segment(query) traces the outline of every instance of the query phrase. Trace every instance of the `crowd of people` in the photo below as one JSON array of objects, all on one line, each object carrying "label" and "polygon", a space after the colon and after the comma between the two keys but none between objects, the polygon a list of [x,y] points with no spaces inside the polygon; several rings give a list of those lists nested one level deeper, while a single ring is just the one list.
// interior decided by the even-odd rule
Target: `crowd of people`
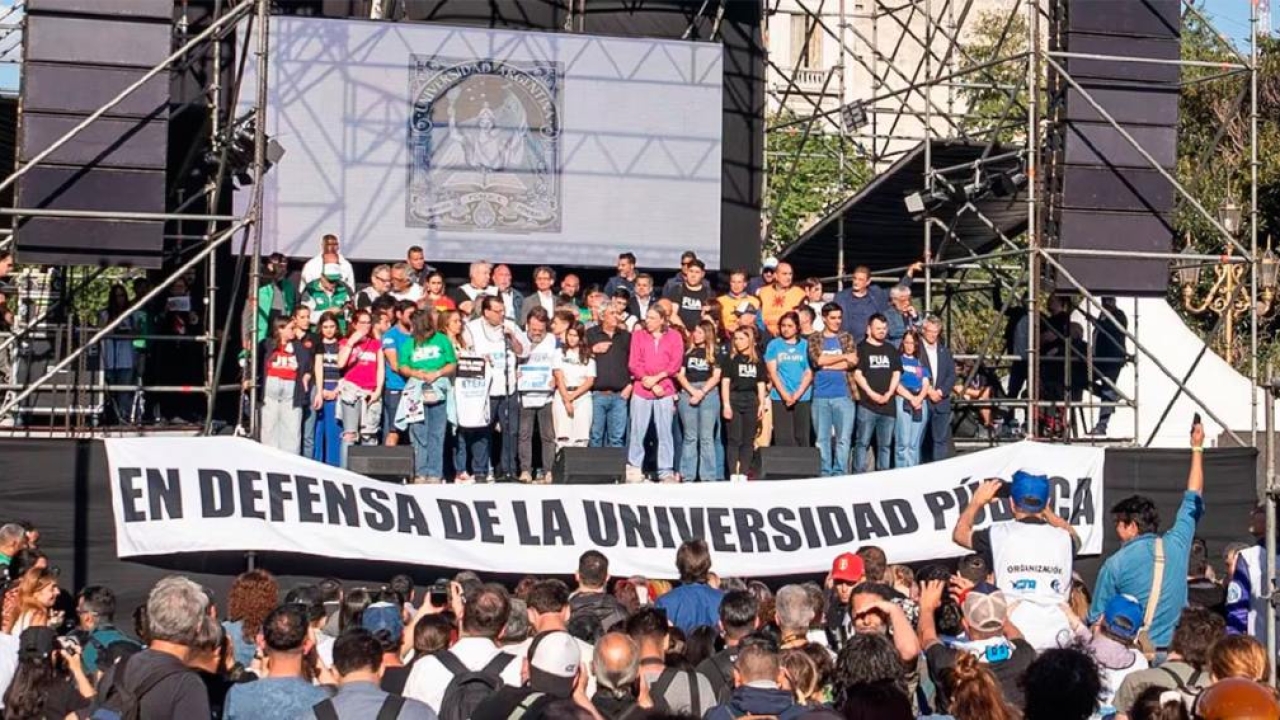
[{"label": "crowd of people", "polygon": [[[683,253],[680,271],[662,283],[638,270],[632,253],[620,253],[616,273],[606,284],[583,287],[578,276],[542,266],[533,270],[529,295],[516,288],[509,266],[472,262],[467,282],[451,289],[417,246],[409,249],[405,261],[374,266],[367,286],[357,290],[354,271],[334,235],[326,235],[320,252],[295,273],[281,254],[268,258],[245,348],[258,345],[261,442],[335,465],[344,465],[348,447],[359,444],[413,444],[415,483],[494,481],[549,482],[556,454],[562,447],[625,447],[627,482],[743,480],[755,474],[757,449],[766,445],[816,447],[824,477],[910,466],[947,457],[952,448],[952,399],[989,400],[992,391],[983,374],[961,377],[937,317],[921,315],[912,301],[911,286],[919,262],[889,291],[872,283],[868,267],[855,268],[848,288],[831,294],[817,278],[797,283],[791,265],[768,258],[758,278],[741,269],[724,273],[725,290],[714,290],[704,264],[693,252]],[[989,409],[981,415],[985,426],[998,422]]]},{"label": "crowd of people", "polygon": [[[980,486],[954,531],[954,541],[973,552],[955,560],[897,566],[875,545],[837,554],[823,581],[771,585],[758,579],[718,577],[706,542],[695,538],[678,547],[672,580],[611,576],[609,558],[594,549],[581,554],[571,579],[527,576],[510,588],[464,571],[421,588],[406,574],[375,587],[352,587],[330,578],[285,589],[267,569],[250,570],[235,578],[224,606],[190,578],[172,575],[158,582],[124,627],[111,587],[90,586],[68,595],[39,547],[39,531],[26,522],[0,525],[0,561],[9,573],[0,631],[0,696],[5,720],[120,718],[548,720],[641,720],[645,718],[891,720],[923,717],[962,720],[1080,720],[1115,717],[1124,720],[1247,720],[1280,718],[1267,651],[1256,637],[1268,608],[1248,599],[1248,547],[1227,560],[1231,591],[1212,579],[1205,548],[1193,534],[1203,511],[1202,429],[1196,426],[1184,502],[1166,527],[1148,497],[1125,497],[1110,509],[1122,549],[1107,559],[1092,591],[1072,569],[1078,544],[1073,527],[1051,512],[1049,478],[1025,472]],[[1008,503],[1012,518],[975,531],[974,518],[991,503]]]}]

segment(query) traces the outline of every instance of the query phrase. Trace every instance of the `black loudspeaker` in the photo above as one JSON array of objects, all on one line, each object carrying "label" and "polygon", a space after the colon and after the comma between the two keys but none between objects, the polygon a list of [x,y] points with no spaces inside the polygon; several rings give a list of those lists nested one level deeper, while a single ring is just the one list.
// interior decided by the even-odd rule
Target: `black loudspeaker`
[{"label": "black loudspeaker", "polygon": [[[1051,248],[1073,251],[1105,251],[1108,255],[1060,254],[1057,258],[1065,270],[1083,289],[1100,294],[1164,296],[1168,281],[1168,259],[1125,257],[1116,253],[1166,253],[1171,251],[1175,234],[1171,222],[1176,192],[1160,170],[1172,174],[1176,163],[1179,66],[1140,61],[1145,60],[1172,61],[1180,57],[1180,0],[1055,0],[1050,33],[1052,49],[1076,55],[1059,59],[1065,72],[1051,71],[1049,81],[1052,122],[1046,142],[1048,165],[1044,190],[1048,212],[1045,225],[1046,241]],[[1070,290],[1071,284],[1062,277],[1058,286]]]},{"label": "black loudspeaker", "polygon": [[807,447],[760,447],[760,471],[757,479],[768,481],[818,478],[821,474],[821,461],[817,448]]},{"label": "black loudspeaker", "polygon": [[624,481],[626,465],[626,450],[622,448],[601,448],[567,447],[557,452],[552,474],[556,484],[588,484],[616,484]]},{"label": "black loudspeaker", "polygon": [[[17,148],[18,162],[23,163],[42,153],[98,108],[169,55],[172,46],[172,0],[28,0],[27,7],[24,65]],[[157,75],[56,150],[17,181],[15,207],[27,209],[163,213],[166,209],[166,171],[168,160],[169,73]],[[24,263],[71,265],[79,264],[160,267],[163,252],[164,222],[149,220],[115,220],[82,218],[20,217],[14,229],[18,259]]]},{"label": "black loudspeaker", "polygon": [[413,451],[411,446],[356,446],[348,447],[347,456],[347,469],[352,472],[386,482],[401,483],[413,477]]}]

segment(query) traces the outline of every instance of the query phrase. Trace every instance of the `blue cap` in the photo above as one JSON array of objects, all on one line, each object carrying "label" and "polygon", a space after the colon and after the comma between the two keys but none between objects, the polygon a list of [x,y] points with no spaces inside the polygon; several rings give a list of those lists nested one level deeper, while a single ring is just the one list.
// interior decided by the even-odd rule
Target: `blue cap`
[{"label": "blue cap", "polygon": [[1104,621],[1106,629],[1115,636],[1123,639],[1130,640],[1136,637],[1142,626],[1144,617],[1144,608],[1134,596],[1126,594],[1118,594],[1110,599],[1104,610]]},{"label": "blue cap", "polygon": [[362,612],[361,626],[374,634],[378,634],[379,630],[386,631],[390,642],[398,644],[401,640],[403,635],[404,625],[400,607],[391,603],[379,602],[371,605]]},{"label": "blue cap", "polygon": [[1035,475],[1019,469],[1013,476],[1010,496],[1018,508],[1033,512],[1039,512],[1045,508],[1050,494],[1050,483],[1048,477],[1043,475]]}]

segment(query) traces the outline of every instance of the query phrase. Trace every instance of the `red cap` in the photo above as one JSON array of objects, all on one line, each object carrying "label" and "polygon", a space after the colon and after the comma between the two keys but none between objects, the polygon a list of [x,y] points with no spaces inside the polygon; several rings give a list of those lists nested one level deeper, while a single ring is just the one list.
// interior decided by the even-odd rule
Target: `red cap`
[{"label": "red cap", "polygon": [[864,563],[861,557],[853,553],[843,553],[835,558],[831,572],[832,581],[843,581],[853,583],[861,582],[865,573]]}]

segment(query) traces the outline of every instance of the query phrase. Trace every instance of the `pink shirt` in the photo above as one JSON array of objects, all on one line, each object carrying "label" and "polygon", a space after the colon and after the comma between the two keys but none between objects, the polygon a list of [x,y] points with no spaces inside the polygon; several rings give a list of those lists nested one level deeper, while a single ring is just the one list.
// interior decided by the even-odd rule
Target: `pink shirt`
[{"label": "pink shirt", "polygon": [[629,355],[628,365],[631,375],[636,380],[632,390],[636,396],[646,399],[652,399],[656,397],[652,391],[644,388],[639,380],[644,377],[665,372],[669,377],[658,384],[663,388],[663,397],[671,397],[675,395],[674,377],[682,365],[684,350],[684,344],[679,332],[670,328],[659,338],[655,338],[652,333],[642,329],[632,334]]},{"label": "pink shirt", "polygon": [[[376,389],[378,365],[381,361],[381,344],[379,340],[370,336],[362,340],[360,345],[353,350],[347,366],[343,375],[343,379],[348,380],[362,389],[369,391]],[[343,348],[349,344],[349,340],[343,339],[342,344]]]}]

